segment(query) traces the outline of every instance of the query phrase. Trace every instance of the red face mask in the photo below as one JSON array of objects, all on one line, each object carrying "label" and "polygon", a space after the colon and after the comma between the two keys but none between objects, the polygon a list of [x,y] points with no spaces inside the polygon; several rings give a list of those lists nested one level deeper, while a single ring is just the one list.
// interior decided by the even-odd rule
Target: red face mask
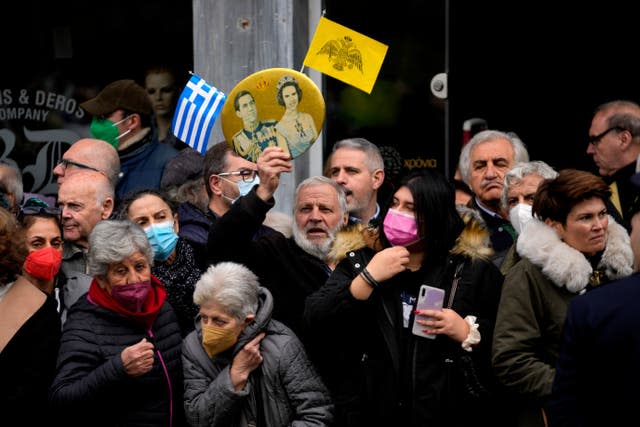
[{"label": "red face mask", "polygon": [[62,256],[60,251],[52,247],[45,248],[36,250],[28,254],[23,265],[25,272],[37,279],[48,281],[52,280],[58,272],[61,264]]}]

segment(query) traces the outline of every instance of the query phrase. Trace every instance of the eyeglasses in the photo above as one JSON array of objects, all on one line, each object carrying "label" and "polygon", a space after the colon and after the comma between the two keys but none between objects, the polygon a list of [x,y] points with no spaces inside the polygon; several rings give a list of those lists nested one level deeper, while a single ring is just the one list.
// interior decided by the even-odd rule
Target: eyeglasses
[{"label": "eyeglasses", "polygon": [[61,209],[57,207],[51,207],[41,199],[34,197],[28,199],[20,209],[18,215],[18,221],[21,222],[24,216],[37,215],[47,215],[54,216],[58,218],[61,216]]},{"label": "eyeglasses", "polygon": [[254,180],[258,173],[258,171],[257,170],[245,169],[244,169],[236,171],[228,172],[217,174],[219,177],[230,176],[239,176],[243,179],[242,180],[246,182],[250,182]]},{"label": "eyeglasses", "polygon": [[614,130],[618,132],[621,132],[627,129],[624,128],[619,126],[614,126],[607,129],[601,133],[597,135],[588,137],[588,143],[597,146],[601,139],[610,132]]},{"label": "eyeglasses", "polygon": [[62,168],[66,170],[70,166],[93,171],[97,172],[101,172],[101,171],[91,166],[81,163],[70,160],[65,159],[61,159],[59,163],[58,163]]}]

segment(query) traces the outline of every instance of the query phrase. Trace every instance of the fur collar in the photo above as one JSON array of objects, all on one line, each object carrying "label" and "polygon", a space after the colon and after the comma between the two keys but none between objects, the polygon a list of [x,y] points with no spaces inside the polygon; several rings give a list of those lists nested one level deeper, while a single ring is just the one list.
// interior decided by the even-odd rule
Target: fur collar
[{"label": "fur collar", "polygon": [[[456,241],[456,243],[450,252],[455,255],[463,255],[474,259],[477,258],[488,259],[493,255],[493,251],[490,246],[490,239],[488,231],[485,224],[475,210],[462,207],[458,207],[459,212],[465,223],[465,227]],[[382,250],[383,248],[378,238],[379,229],[368,227],[361,224],[355,224],[344,228],[337,234],[328,258],[338,262],[346,257],[348,252],[367,247],[371,248],[376,251]]]},{"label": "fur collar", "polygon": [[[555,284],[560,287],[564,286],[573,293],[581,293],[588,284],[593,269],[585,256],[579,251],[563,242],[552,228],[535,218],[528,223],[518,238],[516,248],[519,255],[528,259],[536,266],[542,269],[542,273],[546,276]],[[605,250],[597,269],[604,269],[606,276],[611,280],[629,276],[632,272],[633,255],[630,243],[630,239],[625,229],[610,216]]]}]

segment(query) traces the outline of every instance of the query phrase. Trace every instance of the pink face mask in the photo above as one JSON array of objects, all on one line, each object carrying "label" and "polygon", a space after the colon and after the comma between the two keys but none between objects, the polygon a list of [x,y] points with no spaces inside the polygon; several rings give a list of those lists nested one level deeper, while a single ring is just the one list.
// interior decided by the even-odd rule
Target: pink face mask
[{"label": "pink face mask", "polygon": [[390,243],[394,246],[408,246],[419,241],[418,229],[416,220],[413,215],[403,213],[393,209],[389,209],[385,217],[383,224],[384,233]]},{"label": "pink face mask", "polygon": [[113,287],[111,293],[112,298],[128,310],[132,312],[141,312],[145,301],[146,301],[151,289],[151,284],[150,279],[146,281],[116,286]]}]

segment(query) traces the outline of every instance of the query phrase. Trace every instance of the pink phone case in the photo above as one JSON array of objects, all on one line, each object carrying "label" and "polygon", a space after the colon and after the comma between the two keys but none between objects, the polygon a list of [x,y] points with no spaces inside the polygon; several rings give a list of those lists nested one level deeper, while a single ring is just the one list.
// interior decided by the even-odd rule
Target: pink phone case
[{"label": "pink phone case", "polygon": [[[416,306],[416,310],[423,310],[427,309],[434,310],[442,310],[444,295],[444,290],[442,289],[426,285],[422,285],[420,289]],[[436,335],[423,332],[427,327],[416,322],[416,318],[424,319],[428,319],[427,317],[414,315],[414,321],[412,329],[412,333],[415,335],[427,338],[434,339]]]}]

